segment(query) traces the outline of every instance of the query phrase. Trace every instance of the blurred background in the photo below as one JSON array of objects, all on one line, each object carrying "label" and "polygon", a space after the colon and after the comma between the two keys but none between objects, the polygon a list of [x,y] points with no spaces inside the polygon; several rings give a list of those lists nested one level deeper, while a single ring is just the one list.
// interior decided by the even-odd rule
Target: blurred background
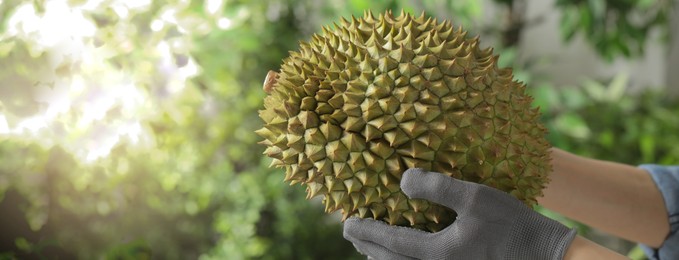
[{"label": "blurred background", "polygon": [[[516,78],[527,83],[550,131],[548,139],[555,146],[577,154],[636,165],[642,163],[677,164],[679,160],[679,74],[679,13],[671,0],[462,0],[320,1],[287,0],[269,1],[217,0],[0,0],[0,259],[362,259],[342,236],[338,216],[324,214],[320,201],[305,201],[304,187],[284,184],[282,171],[270,169],[254,131],[262,125],[256,111],[262,107],[262,82],[268,70],[277,70],[285,56],[322,27],[344,16],[362,15],[364,10],[425,13],[464,27],[501,55],[501,66],[514,68]],[[620,240],[540,208],[543,213],[577,229],[583,235],[635,259],[643,259],[643,254],[632,242]]]}]

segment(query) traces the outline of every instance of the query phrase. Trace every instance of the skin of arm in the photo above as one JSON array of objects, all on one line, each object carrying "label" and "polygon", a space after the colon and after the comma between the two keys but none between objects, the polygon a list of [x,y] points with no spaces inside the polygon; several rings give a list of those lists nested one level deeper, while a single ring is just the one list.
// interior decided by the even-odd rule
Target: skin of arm
[{"label": "skin of arm", "polygon": [[[662,196],[651,177],[645,170],[633,166],[617,163],[586,158],[553,148],[552,153],[553,172],[550,176],[551,180],[543,191],[545,196],[538,198],[538,203],[563,215],[613,235],[629,240],[657,248],[662,244],[669,232],[669,221],[667,212]],[[569,249],[568,253],[579,254],[591,250],[598,253],[597,245],[583,238],[577,238]],[[572,253],[572,249],[580,249]]]},{"label": "skin of arm", "polygon": [[624,259],[628,259],[628,258],[597,244],[582,237],[576,236],[566,252],[563,260],[572,260],[595,259],[604,259],[613,260]]}]

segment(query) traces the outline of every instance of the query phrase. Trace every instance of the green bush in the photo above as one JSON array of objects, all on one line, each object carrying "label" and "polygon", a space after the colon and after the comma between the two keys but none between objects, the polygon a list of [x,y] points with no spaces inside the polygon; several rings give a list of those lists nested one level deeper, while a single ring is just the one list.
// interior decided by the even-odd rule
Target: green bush
[{"label": "green bush", "polygon": [[627,93],[626,88],[628,83],[626,74],[616,76],[607,86],[587,79],[580,87],[570,87],[556,88],[548,86],[532,89],[536,106],[542,107],[543,119],[549,130],[548,140],[555,146],[584,156],[634,165],[647,163],[664,164],[679,164],[679,148],[675,144],[679,142],[679,120],[676,116],[679,112],[679,100],[670,97],[660,90],[646,89],[638,93]]},{"label": "green bush", "polygon": [[[278,68],[282,59],[319,28],[340,16],[361,15],[364,9],[401,11],[404,1],[370,2],[354,1],[346,5],[331,2],[280,1],[274,3],[250,1],[128,1],[28,1],[6,0],[0,7],[0,68],[0,100],[0,195],[4,196],[0,207],[16,214],[3,216],[0,249],[4,258],[109,258],[211,259],[345,259],[360,258],[350,243],[342,238],[339,218],[325,214],[319,201],[306,201],[302,186],[290,187],[283,182],[283,173],[269,168],[254,131],[262,125],[257,113],[264,96],[260,86],[267,71]],[[452,9],[467,10],[451,2],[436,1]],[[458,13],[459,20],[466,18],[464,13]]]}]

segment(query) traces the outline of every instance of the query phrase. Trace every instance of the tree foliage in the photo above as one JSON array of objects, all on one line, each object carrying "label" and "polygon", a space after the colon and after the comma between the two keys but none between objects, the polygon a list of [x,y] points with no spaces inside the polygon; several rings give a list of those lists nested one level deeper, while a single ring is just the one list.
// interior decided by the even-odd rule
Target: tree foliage
[{"label": "tree foliage", "polygon": [[277,68],[288,51],[334,17],[361,14],[365,8],[379,10],[403,8],[401,1],[378,3],[352,2],[348,5],[327,2],[278,1],[274,2],[157,0],[133,1],[118,0],[26,1],[5,0],[1,5],[0,62],[0,194],[6,195],[1,205],[17,215],[14,221],[2,220],[3,225],[19,227],[3,233],[1,249],[10,251],[2,255],[20,258],[42,256],[67,258],[130,257],[173,259],[197,258],[344,259],[357,257],[356,250],[342,238],[338,218],[323,212],[319,201],[305,201],[302,187],[288,187],[282,181],[282,173],[269,169],[254,131],[262,124],[257,113],[264,95],[260,85],[267,70]]},{"label": "tree foliage", "polygon": [[[274,68],[303,35],[298,18],[285,2],[277,9],[262,3],[210,1],[115,1],[17,2],[2,6],[2,13],[9,14],[3,21],[2,48],[2,96],[0,192],[22,200],[4,201],[24,212],[29,229],[5,234],[16,238],[2,246],[14,251],[16,256],[75,256],[82,258],[146,255],[162,259],[209,258],[316,258],[320,253],[348,259],[354,252],[350,244],[342,239],[337,221],[324,214],[317,203],[308,203],[299,189],[285,187],[278,173],[269,169],[253,132],[260,124],[256,112],[262,101],[261,80],[267,69]],[[318,241],[330,242],[314,250],[307,249]]]},{"label": "tree foliage", "polygon": [[572,39],[579,31],[601,56],[609,60],[621,55],[627,57],[636,56],[644,53],[645,46],[653,31],[659,29],[667,34],[668,26],[668,16],[674,1],[668,0],[643,0],[639,1],[601,0],[557,0],[556,5],[562,10],[561,25],[562,36],[567,40]]},{"label": "tree foliage", "polygon": [[[638,56],[643,54],[648,40],[654,31],[668,34],[668,17],[675,1],[669,0],[642,0],[638,1],[628,0],[556,0],[555,6],[560,16],[560,32],[564,41],[568,42],[574,39],[578,35],[582,35],[588,44],[603,58],[610,61],[620,56],[629,58]],[[527,0],[494,0],[494,2],[507,9],[509,14],[508,23],[502,25],[503,43],[510,46],[517,45],[522,30],[529,26],[535,25],[535,21],[526,20],[525,13],[528,4]],[[537,21],[542,21],[546,17],[540,17]],[[555,13],[549,13],[548,15],[555,15]]]},{"label": "tree foliage", "polygon": [[[282,172],[270,168],[254,131],[262,124],[257,115],[264,95],[260,85],[268,70],[277,69],[288,51],[297,49],[298,40],[306,40],[323,25],[345,16],[362,14],[365,9],[419,12],[423,10],[440,18],[449,18],[473,31],[480,31],[473,22],[481,12],[479,1],[350,1],[346,2],[281,0],[268,2],[237,0],[89,0],[43,1],[0,0],[0,213],[0,258],[69,258],[252,259],[344,259],[361,258],[342,236],[338,216],[325,214],[319,201],[306,201],[302,187],[284,185]],[[552,132],[581,133],[578,137],[553,135],[552,140],[558,145],[591,151],[600,151],[583,146],[593,137],[589,121],[620,123],[578,116],[590,100],[587,95],[558,94],[563,102],[582,104],[569,112],[551,102],[546,114]],[[632,147],[636,137],[665,131],[669,125],[655,124],[634,130],[628,137],[619,136],[617,130],[602,139],[610,145],[622,137]],[[653,106],[656,95],[641,103],[631,99],[634,109],[611,107],[607,114],[653,111],[655,117],[666,116],[668,112]],[[644,158],[661,159],[663,143],[642,136]],[[539,102],[557,94],[537,95]],[[624,126],[629,128],[641,122],[634,121]]]}]

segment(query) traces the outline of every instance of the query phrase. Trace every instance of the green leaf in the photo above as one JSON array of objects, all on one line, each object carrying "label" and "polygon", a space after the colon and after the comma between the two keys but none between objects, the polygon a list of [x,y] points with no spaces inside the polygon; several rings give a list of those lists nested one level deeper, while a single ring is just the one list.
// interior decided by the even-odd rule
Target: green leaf
[{"label": "green leaf", "polygon": [[591,99],[595,101],[604,101],[606,98],[606,87],[600,83],[596,81],[588,79],[589,80],[585,80],[582,84],[584,90]]},{"label": "green leaf", "polygon": [[616,101],[622,98],[626,91],[628,83],[629,76],[626,72],[621,72],[616,75],[612,80],[606,89],[606,96],[608,101]]},{"label": "green leaf", "polygon": [[361,12],[365,10],[369,10],[371,6],[371,1],[355,0],[350,0],[349,3],[352,9],[352,11],[357,12]]},{"label": "green leaf", "polygon": [[606,14],[606,1],[604,0],[588,0],[589,13],[590,13],[594,21],[599,21],[603,20]]},{"label": "green leaf", "polygon": [[15,239],[15,246],[19,249],[25,252],[32,252],[33,250],[33,244],[25,238],[23,237],[19,237]]},{"label": "green leaf", "polygon": [[648,162],[649,163],[654,162],[655,158],[655,152],[656,144],[654,136],[645,134],[640,137],[639,142],[639,146],[643,160],[644,162]]},{"label": "green leaf", "polygon": [[14,48],[16,44],[17,43],[13,40],[6,40],[4,41],[0,41],[0,57],[7,57],[7,56]]},{"label": "green leaf", "polygon": [[554,86],[544,84],[536,87],[530,88],[530,94],[533,96],[534,100],[531,104],[535,107],[539,107],[541,109],[542,113],[546,113],[553,110],[560,108],[561,104],[557,91]]},{"label": "green leaf", "polygon": [[529,84],[531,84],[532,76],[533,76],[529,71],[523,70],[514,70],[513,72],[514,76],[514,80],[521,82],[528,85]]},{"label": "green leaf", "polygon": [[591,34],[594,30],[593,24],[594,16],[590,9],[583,5],[584,6],[580,6],[579,11],[579,26],[583,29],[584,29],[587,34]]},{"label": "green leaf", "polygon": [[556,118],[555,123],[556,130],[561,132],[566,135],[576,138],[581,139],[585,139],[590,138],[591,132],[587,124],[582,117],[572,112],[566,112]]},{"label": "green leaf", "polygon": [[568,86],[564,86],[560,90],[562,97],[566,110],[573,111],[579,109],[588,104],[589,101],[587,97],[583,94],[581,89],[576,87]]},{"label": "green leaf", "polygon": [[517,57],[517,52],[516,48],[512,47],[508,48],[505,48],[501,50],[499,57],[498,64],[497,62],[499,68],[513,67],[513,65],[516,61]]},{"label": "green leaf", "polygon": [[604,147],[609,149],[614,148],[615,137],[613,132],[610,130],[605,130],[605,131],[599,134],[598,139],[599,143]]},{"label": "green leaf", "polygon": [[621,38],[619,35],[617,36],[611,40],[612,42],[613,47],[626,57],[631,57],[632,53],[630,48],[628,44],[628,41],[632,42],[631,39],[626,40]]},{"label": "green leaf", "polygon": [[657,3],[657,0],[637,0],[637,2],[636,4],[638,8],[643,9],[647,9],[653,6]]},{"label": "green leaf", "polygon": [[643,260],[647,259],[647,258],[644,251],[643,250],[639,245],[636,245],[635,247],[630,250],[627,254],[627,257],[631,259],[632,260]]},{"label": "green leaf", "polygon": [[579,14],[577,8],[567,7],[562,10],[562,15],[560,25],[560,30],[562,34],[565,41],[570,41],[577,31],[578,27],[578,20],[577,18]]}]

